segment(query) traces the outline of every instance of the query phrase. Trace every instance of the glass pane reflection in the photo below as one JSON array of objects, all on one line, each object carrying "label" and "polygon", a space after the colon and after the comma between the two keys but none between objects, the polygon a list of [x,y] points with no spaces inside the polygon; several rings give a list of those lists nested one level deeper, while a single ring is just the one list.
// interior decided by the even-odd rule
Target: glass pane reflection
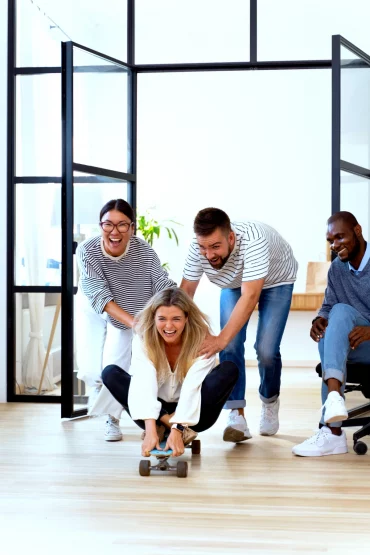
[{"label": "glass pane reflection", "polygon": [[363,233],[366,241],[369,237],[370,185],[370,180],[347,172],[341,171],[341,196],[340,209],[353,213],[362,227]]},{"label": "glass pane reflection", "polygon": [[16,365],[15,394],[40,395],[61,395],[61,295],[49,293],[16,293],[15,298],[16,322]]},{"label": "glass pane reflection", "polygon": [[341,49],[341,159],[366,168],[370,168],[370,66],[361,58],[356,55],[348,49],[342,46]]}]

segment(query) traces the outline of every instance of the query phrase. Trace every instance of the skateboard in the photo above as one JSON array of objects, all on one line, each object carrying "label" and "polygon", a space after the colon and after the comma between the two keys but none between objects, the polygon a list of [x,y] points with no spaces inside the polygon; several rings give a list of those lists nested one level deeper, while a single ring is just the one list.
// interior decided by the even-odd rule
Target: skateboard
[{"label": "skateboard", "polygon": [[[141,460],[139,466],[139,474],[142,476],[149,476],[152,470],[156,471],[158,470],[164,472],[176,472],[177,477],[182,478],[187,477],[188,471],[188,463],[185,461],[178,461],[175,466],[169,465],[168,460],[172,454],[172,450],[164,451],[166,445],[166,441],[162,441],[160,446],[163,450],[153,449],[150,453],[151,456],[156,457],[157,461],[158,461],[156,465],[152,466],[149,460]],[[200,440],[195,440],[190,444],[185,447],[187,448],[191,448],[193,455],[200,454],[201,448],[201,444]]]}]

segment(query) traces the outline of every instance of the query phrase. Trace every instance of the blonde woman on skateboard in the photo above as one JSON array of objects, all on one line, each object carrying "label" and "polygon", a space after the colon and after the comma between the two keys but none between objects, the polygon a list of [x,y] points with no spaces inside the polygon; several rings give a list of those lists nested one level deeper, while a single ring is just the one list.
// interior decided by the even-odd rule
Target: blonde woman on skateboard
[{"label": "blonde woman on skateboard", "polygon": [[130,369],[123,369],[115,365],[109,365],[103,370],[102,377],[103,383],[141,429],[145,430],[142,447],[142,456],[149,456],[151,449],[160,449],[160,442],[167,436],[165,450],[172,449],[174,457],[183,454],[185,445],[194,440],[199,432],[209,429],[216,421],[224,405],[238,378],[238,368],[233,362],[225,361],[215,367],[215,356],[208,358],[198,356],[202,342],[209,332],[208,320],[186,293],[177,287],[158,292],[147,304],[136,320],[135,333],[132,345],[132,357]]}]

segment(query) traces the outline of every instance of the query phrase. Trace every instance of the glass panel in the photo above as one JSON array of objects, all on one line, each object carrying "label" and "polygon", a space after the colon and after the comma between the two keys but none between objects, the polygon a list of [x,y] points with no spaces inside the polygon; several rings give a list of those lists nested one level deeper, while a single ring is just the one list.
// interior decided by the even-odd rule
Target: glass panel
[{"label": "glass panel", "polygon": [[[103,206],[110,200],[119,198],[127,200],[128,186],[127,182],[101,176],[84,174],[80,172],[75,172],[74,195],[74,240],[78,243],[96,236],[100,235],[99,218],[100,212]],[[74,410],[85,408],[90,389],[88,384],[78,379],[77,374],[79,369],[78,363],[84,355],[85,348],[81,348],[81,344],[82,339],[79,340],[79,332],[81,329],[81,319],[78,311],[81,310],[81,304],[77,301],[75,296],[74,301],[74,379],[73,383],[74,393]],[[76,257],[74,257],[74,285],[77,286],[79,277]],[[77,351],[80,344],[80,352]]]},{"label": "glass panel", "polygon": [[[116,179],[94,175],[89,175],[79,172],[75,172],[74,195],[74,240],[80,242],[100,234],[99,219],[100,212],[103,206],[110,200],[119,198],[127,200],[127,182]],[[83,183],[77,181],[83,179]]]},{"label": "glass panel", "polygon": [[345,47],[341,46],[341,159],[358,165],[366,168],[370,168],[370,66],[361,58]]},{"label": "glass panel", "polygon": [[[31,0],[16,0],[17,42],[17,59],[16,63],[18,67],[61,66],[61,41],[66,41],[71,40],[65,32],[41,9]],[[42,1],[37,3],[41,5]]]},{"label": "glass panel", "polygon": [[16,111],[16,176],[22,176],[61,176],[61,77],[57,74],[45,74],[47,75],[23,76],[17,76]]},{"label": "glass panel", "polygon": [[123,172],[127,171],[127,112],[128,108],[127,99],[128,73],[125,69],[104,59],[74,47],[74,161],[78,163],[100,167]]},{"label": "glass panel", "polygon": [[78,352],[77,349],[78,345],[77,340],[78,336],[80,330],[78,328],[80,321],[78,310],[79,310],[79,303],[74,295],[74,323],[73,327],[74,331],[74,356],[73,379],[73,411],[87,408],[90,391],[94,388],[87,384],[78,377],[79,368],[77,363],[83,356],[83,352]]},{"label": "glass panel", "polygon": [[249,0],[184,0],[136,0],[136,63],[216,62],[227,61],[249,61],[249,36],[250,4]]},{"label": "glass panel", "polygon": [[370,200],[370,180],[347,172],[341,171],[341,196],[340,209],[353,213],[362,227],[364,239],[368,240],[369,238]]},{"label": "glass panel", "polygon": [[340,34],[366,52],[370,52],[370,35],[368,31],[368,23],[370,15],[370,3],[366,0],[258,0],[258,60],[280,60],[331,59],[331,35]]},{"label": "glass panel", "polygon": [[47,183],[49,184],[16,184],[16,229],[15,284],[23,286],[61,286],[61,188],[60,184]]},{"label": "glass panel", "polygon": [[66,0],[62,2],[46,0],[38,0],[37,5],[30,0],[17,0],[17,66],[61,66],[61,41],[67,41],[71,40],[108,55],[124,61],[127,59],[127,0],[110,0],[108,10],[106,4],[89,0]]},{"label": "glass panel", "polygon": [[40,293],[17,293],[15,297],[16,311],[16,365],[15,394],[44,395],[61,395],[61,331],[60,294]]}]

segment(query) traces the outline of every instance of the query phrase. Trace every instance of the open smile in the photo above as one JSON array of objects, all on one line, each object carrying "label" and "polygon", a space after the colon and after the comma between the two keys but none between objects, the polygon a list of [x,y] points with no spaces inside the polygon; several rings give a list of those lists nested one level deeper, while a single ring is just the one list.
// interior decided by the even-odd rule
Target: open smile
[{"label": "open smile", "polygon": [[109,237],[109,242],[114,245],[117,245],[122,242],[122,238],[113,238]]}]

